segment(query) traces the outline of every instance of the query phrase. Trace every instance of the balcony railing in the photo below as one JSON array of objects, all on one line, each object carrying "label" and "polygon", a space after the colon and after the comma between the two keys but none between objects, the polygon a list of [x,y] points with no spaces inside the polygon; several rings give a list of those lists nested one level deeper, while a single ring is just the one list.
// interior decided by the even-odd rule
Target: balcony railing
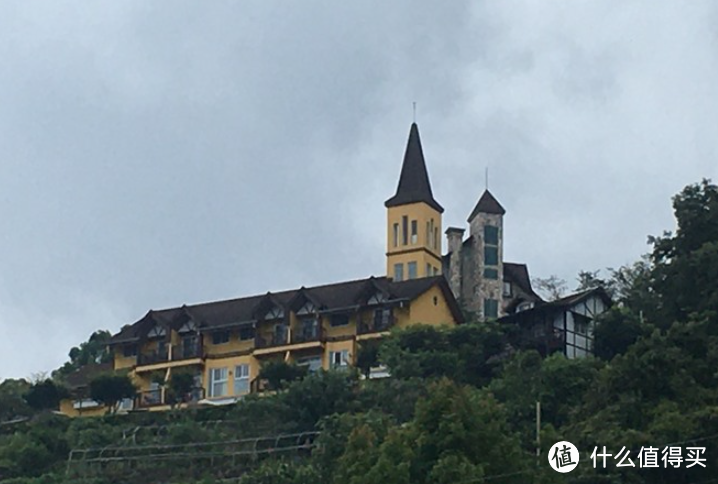
[{"label": "balcony railing", "polygon": [[371,320],[367,321],[361,321],[358,326],[358,334],[365,334],[389,331],[394,325],[395,321],[393,315],[387,315],[389,316],[376,317]]},{"label": "balcony railing", "polygon": [[137,359],[138,365],[147,365],[161,362],[165,362],[169,360],[169,353],[167,348],[161,350],[156,350],[148,352],[139,353]]},{"label": "balcony railing", "polygon": [[307,328],[302,328],[298,331],[293,333],[291,339],[292,343],[301,343],[308,342],[321,341],[323,336],[322,326],[318,325],[313,327]]},{"label": "balcony railing", "polygon": [[161,388],[153,390],[145,391],[139,393],[137,399],[137,408],[144,408],[156,406],[164,404],[164,400]]},{"label": "balcony railing", "polygon": [[171,397],[169,390],[156,389],[138,393],[136,408],[147,408],[156,406],[167,405],[174,403],[182,403],[191,404],[196,403],[205,398],[205,390],[201,387],[195,387],[175,401]]},{"label": "balcony railing", "polygon": [[272,334],[271,337],[265,338],[258,336],[255,337],[255,348],[266,348],[270,347],[281,346],[289,344],[289,338],[287,333],[283,334]]},{"label": "balcony railing", "polygon": [[179,360],[195,358],[201,358],[203,355],[202,344],[198,341],[188,343],[183,343],[176,345],[172,345],[172,361]]}]

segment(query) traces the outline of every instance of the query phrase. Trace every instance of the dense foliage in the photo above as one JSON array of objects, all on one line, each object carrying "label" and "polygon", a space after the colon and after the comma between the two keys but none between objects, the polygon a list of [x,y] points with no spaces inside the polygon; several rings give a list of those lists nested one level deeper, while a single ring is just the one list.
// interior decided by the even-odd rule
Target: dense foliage
[{"label": "dense foliage", "polygon": [[[570,361],[559,354],[544,358],[534,351],[515,351],[506,345],[512,329],[497,324],[471,323],[453,329],[419,326],[393,334],[379,345],[362,349],[360,371],[323,372],[305,376],[289,365],[279,364],[262,369],[276,391],[265,397],[249,396],[234,406],[73,420],[32,410],[26,398],[33,386],[23,381],[7,380],[0,386],[0,482],[34,484],[140,482],[276,484],[465,483],[657,483],[686,484],[714,482],[718,467],[718,283],[718,188],[706,181],[689,187],[673,199],[678,230],[652,239],[652,253],[637,263],[611,271],[603,280],[598,272],[583,271],[579,278],[579,287],[607,286],[617,303],[603,318],[595,333],[597,357]],[[611,457],[606,469],[593,469],[590,454],[596,446],[616,455],[625,446],[636,464],[641,446],[663,448],[668,445],[706,447],[706,468],[649,469],[618,467]],[[130,465],[107,464],[93,470],[66,466],[71,449],[97,448],[118,455],[138,449],[163,451],[164,459],[138,459]],[[581,451],[581,464],[570,474],[560,475],[550,469],[545,456],[551,444],[560,440],[572,441]],[[298,434],[288,445],[276,438],[247,441],[253,453],[224,458],[250,437]],[[392,378],[370,380],[359,377],[378,362],[388,365]],[[200,458],[205,445],[214,445],[211,460]],[[540,401],[540,434],[536,435],[537,407]],[[189,381],[174,382],[181,394]],[[33,415],[31,420],[19,421],[14,417]]]}]

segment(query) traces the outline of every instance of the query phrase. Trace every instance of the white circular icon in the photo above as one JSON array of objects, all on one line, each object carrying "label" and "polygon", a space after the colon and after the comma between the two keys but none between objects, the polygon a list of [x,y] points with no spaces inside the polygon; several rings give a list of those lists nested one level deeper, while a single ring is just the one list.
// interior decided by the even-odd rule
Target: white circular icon
[{"label": "white circular icon", "polygon": [[560,473],[567,473],[573,470],[578,465],[579,459],[579,453],[577,448],[571,443],[567,441],[561,441],[554,444],[550,449],[548,455],[548,459],[549,463],[554,470]]}]

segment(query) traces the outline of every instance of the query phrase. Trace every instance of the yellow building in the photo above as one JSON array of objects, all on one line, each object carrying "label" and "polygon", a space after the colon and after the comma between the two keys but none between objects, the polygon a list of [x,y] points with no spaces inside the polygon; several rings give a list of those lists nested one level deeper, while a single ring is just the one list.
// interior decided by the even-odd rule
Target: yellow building
[{"label": "yellow building", "polygon": [[[259,371],[265,362],[275,359],[306,366],[310,370],[341,368],[355,364],[359,347],[367,341],[386,335],[394,327],[401,328],[416,324],[451,325],[462,322],[461,312],[448,283],[441,274],[441,216],[443,209],[433,197],[416,124],[412,124],[396,194],[387,201],[387,277],[377,277],[202,304],[150,311],[138,321],[125,327],[111,339],[110,346],[114,359],[113,370],[128,372],[140,391],[135,401],[120,402],[120,410],[160,410],[169,408],[165,385],[177,372],[190,373],[194,379],[194,389],[183,398],[185,405],[211,405],[231,403],[248,393],[260,390]],[[63,401],[62,411],[69,415],[87,415],[103,413],[103,409],[89,399],[78,397],[73,401]]]}]

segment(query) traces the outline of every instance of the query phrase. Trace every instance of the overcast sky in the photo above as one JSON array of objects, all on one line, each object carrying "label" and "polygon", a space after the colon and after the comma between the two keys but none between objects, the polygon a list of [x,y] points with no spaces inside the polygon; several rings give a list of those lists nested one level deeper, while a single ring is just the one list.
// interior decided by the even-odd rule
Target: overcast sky
[{"label": "overcast sky", "polygon": [[574,285],[577,271],[629,264],[647,251],[646,236],[674,228],[670,196],[703,177],[718,179],[718,3],[712,0],[684,2],[628,1],[363,1],[359,2],[19,1],[0,3],[0,378],[27,376],[61,366],[69,350],[98,328],[114,331],[146,314],[146,310],[385,274],[385,200],[394,194],[414,102],[435,197],[445,207],[444,226],[462,226],[484,188],[484,169],[490,167],[490,189],[505,207],[505,260],[528,263],[532,276],[558,275]]}]

